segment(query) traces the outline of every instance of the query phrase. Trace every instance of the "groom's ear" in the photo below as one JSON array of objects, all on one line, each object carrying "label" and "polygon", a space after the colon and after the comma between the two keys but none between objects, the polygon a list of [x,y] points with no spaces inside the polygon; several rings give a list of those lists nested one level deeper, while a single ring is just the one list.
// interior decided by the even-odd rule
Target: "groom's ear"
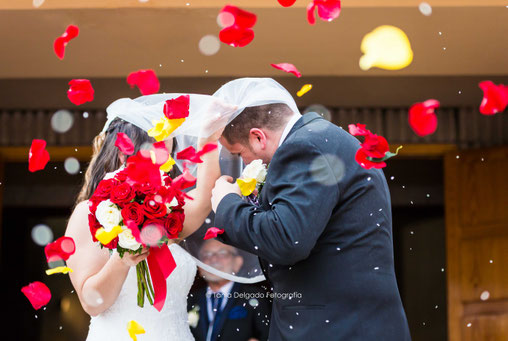
[{"label": "groom's ear", "polygon": [[249,132],[249,140],[251,147],[255,150],[262,150],[266,149],[267,137],[265,133],[262,129],[256,128],[251,128]]}]

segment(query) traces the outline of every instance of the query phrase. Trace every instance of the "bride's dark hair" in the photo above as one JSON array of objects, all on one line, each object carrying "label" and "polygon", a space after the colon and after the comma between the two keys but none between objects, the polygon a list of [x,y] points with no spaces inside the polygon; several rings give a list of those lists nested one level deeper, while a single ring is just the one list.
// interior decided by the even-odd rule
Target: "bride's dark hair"
[{"label": "bride's dark hair", "polygon": [[93,152],[91,160],[86,171],[83,184],[75,203],[76,205],[83,201],[88,200],[94,192],[97,186],[107,173],[117,170],[121,165],[119,157],[119,150],[115,145],[117,133],[121,132],[126,134],[130,138],[134,145],[135,149],[134,154],[138,152],[141,147],[146,143],[153,143],[156,141],[151,137],[142,129],[134,125],[119,118],[115,118],[111,123],[106,131],[96,136],[93,141]]}]

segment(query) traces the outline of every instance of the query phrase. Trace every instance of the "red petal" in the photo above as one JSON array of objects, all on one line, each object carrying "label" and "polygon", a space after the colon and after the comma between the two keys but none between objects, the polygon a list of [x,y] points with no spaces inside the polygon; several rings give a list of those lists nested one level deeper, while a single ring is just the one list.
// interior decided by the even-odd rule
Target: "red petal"
[{"label": "red petal", "polygon": [[358,123],[357,125],[351,124],[348,126],[350,134],[351,134],[354,136],[366,136],[372,134],[369,130],[366,129],[366,126],[367,125]]},{"label": "red petal", "polygon": [[177,153],[176,157],[179,159],[184,160],[188,160],[195,163],[201,163],[203,162],[197,154],[194,147],[190,146]]},{"label": "red petal", "polygon": [[21,290],[28,299],[32,305],[34,309],[38,310],[39,309],[44,306],[47,305],[51,298],[51,293],[48,287],[44,283],[37,281],[35,281],[24,287]]},{"label": "red petal", "polygon": [[211,238],[216,238],[219,234],[223,234],[224,233],[224,229],[220,229],[216,227],[210,227],[206,232],[204,238],[204,240],[213,239]]},{"label": "red petal", "polygon": [[45,252],[46,258],[48,263],[62,260],[66,261],[75,251],[75,245],[74,240],[70,237],[66,237],[64,236],[45,246]]},{"label": "red petal", "polygon": [[316,6],[313,0],[307,7],[307,19],[309,23],[309,24],[314,25],[315,23],[315,16],[314,11]]},{"label": "red petal", "polygon": [[504,111],[508,105],[508,87],[502,84],[496,85],[491,81],[484,81],[479,83],[479,87],[483,90],[484,96],[479,109],[481,114],[488,115],[492,115]]},{"label": "red petal", "polygon": [[136,183],[143,184],[147,183],[157,189],[161,186],[162,181],[160,171],[159,169],[160,165],[154,164],[151,159],[151,157],[147,157],[143,155],[141,151],[134,155],[130,156],[127,160],[127,164],[126,173],[129,184],[133,185]]},{"label": "red petal", "polygon": [[160,85],[159,81],[154,71],[150,69],[145,70],[139,70],[135,72],[130,73],[127,78],[127,82],[131,87],[137,86],[139,89],[142,95],[148,95],[156,93],[159,91]]},{"label": "red petal", "polygon": [[90,81],[86,79],[74,79],[69,82],[70,87],[67,93],[68,98],[72,103],[76,105],[80,105],[84,103],[93,101],[94,97],[94,90],[92,86]]},{"label": "red petal", "polygon": [[318,9],[318,16],[323,20],[328,21],[332,21],[332,20],[337,18],[340,14],[341,8],[341,4],[340,0],[314,0],[314,2]]},{"label": "red petal", "polygon": [[219,37],[220,41],[231,46],[236,47],[243,47],[249,44],[254,38],[254,32],[250,29],[246,29],[238,28],[235,26],[231,26],[221,30],[219,33]]},{"label": "red petal", "polygon": [[159,166],[163,165],[164,164],[168,161],[170,154],[167,149],[165,142],[166,141],[160,141],[153,144],[153,149],[152,149],[155,155],[155,164]]},{"label": "red petal", "polygon": [[355,160],[357,161],[360,166],[366,169],[374,168],[378,168],[378,169],[386,167],[386,163],[384,161],[380,162],[374,162],[367,159],[367,155],[364,149],[360,148],[357,152],[355,156]]},{"label": "red petal", "polygon": [[257,20],[257,16],[254,13],[243,10],[235,6],[227,5],[220,11],[219,16],[222,17],[221,14],[226,13],[232,14],[235,20],[233,25],[239,28],[252,28],[255,24]]},{"label": "red petal", "polygon": [[373,134],[365,136],[365,141],[361,144],[362,148],[367,155],[372,158],[383,158],[389,150],[389,145],[387,141],[384,137]]},{"label": "red petal", "polygon": [[278,64],[269,64],[273,67],[280,70],[293,74],[299,78],[301,77],[301,73],[298,70],[293,64],[287,63],[280,63]]},{"label": "red petal", "polygon": [[115,144],[115,146],[119,148],[120,151],[126,155],[130,155],[134,153],[134,145],[130,138],[124,133],[120,132],[117,133],[117,138]]},{"label": "red petal", "polygon": [[59,37],[55,39],[54,44],[54,51],[57,56],[59,59],[63,59],[64,57],[65,52],[65,48],[68,42],[79,35],[79,29],[77,26],[73,25],[69,25],[66,29],[66,31]]},{"label": "red petal", "polygon": [[178,119],[185,118],[189,116],[190,96],[188,95],[183,95],[174,99],[168,100],[165,102],[163,111],[165,116],[169,119]]},{"label": "red petal", "polygon": [[417,103],[410,107],[408,119],[409,124],[415,133],[420,136],[425,136],[434,133],[437,128],[438,120],[437,122],[437,117],[435,114],[435,109],[439,108],[440,103],[436,100],[430,100],[426,101],[422,103]]},{"label": "red petal", "polygon": [[284,7],[288,7],[292,6],[295,2],[297,0],[278,0],[279,3]]},{"label": "red petal", "polygon": [[186,167],[185,162],[184,164],[184,170],[182,174],[178,176],[173,180],[172,185],[176,190],[181,190],[194,186],[196,183],[196,179],[189,171]]},{"label": "red petal", "polygon": [[44,169],[44,168],[49,161],[51,159],[47,150],[45,150],[46,145],[46,141],[41,139],[33,139],[31,147],[29,153],[29,172],[33,172]]}]

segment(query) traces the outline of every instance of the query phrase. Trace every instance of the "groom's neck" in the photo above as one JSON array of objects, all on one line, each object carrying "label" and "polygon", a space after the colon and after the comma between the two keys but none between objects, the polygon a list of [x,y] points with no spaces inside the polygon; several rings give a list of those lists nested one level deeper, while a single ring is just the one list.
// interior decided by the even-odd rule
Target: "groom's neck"
[{"label": "groom's neck", "polygon": [[222,280],[224,281],[210,282],[208,284],[209,286],[212,291],[215,292],[219,291],[222,287],[228,283],[230,282],[227,280]]}]

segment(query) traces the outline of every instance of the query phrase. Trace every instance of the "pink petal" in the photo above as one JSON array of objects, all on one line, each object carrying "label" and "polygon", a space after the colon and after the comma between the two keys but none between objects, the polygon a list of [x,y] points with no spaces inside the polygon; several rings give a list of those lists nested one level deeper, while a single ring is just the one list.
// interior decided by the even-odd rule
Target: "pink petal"
[{"label": "pink petal", "polygon": [[362,124],[358,123],[357,125],[351,124],[348,127],[350,134],[354,136],[366,136],[371,134],[371,132],[367,129],[365,124]]},{"label": "pink petal", "polygon": [[42,307],[48,304],[51,298],[51,293],[48,287],[44,283],[37,281],[35,281],[22,288],[21,290],[28,299],[32,305],[34,309],[38,310]]},{"label": "pink petal", "polygon": [[117,138],[115,142],[115,146],[118,147],[121,152],[126,155],[130,155],[134,153],[134,145],[130,138],[126,134],[122,132],[118,132],[117,134]]},{"label": "pink petal", "polygon": [[486,115],[492,115],[504,111],[508,105],[508,87],[502,84],[496,85],[491,81],[483,81],[479,83],[479,87],[483,90],[484,96],[480,105],[479,113]]},{"label": "pink petal", "polygon": [[44,168],[49,161],[51,159],[47,150],[45,150],[46,145],[46,141],[41,139],[33,139],[31,147],[29,153],[29,172],[33,172],[44,169]]},{"label": "pink petal", "polygon": [[292,73],[293,74],[299,78],[301,77],[301,73],[298,70],[293,64],[287,63],[281,63],[277,64],[269,64],[273,67],[280,70],[284,71],[288,73]]},{"label": "pink petal", "polygon": [[309,23],[309,24],[314,25],[315,23],[315,15],[314,11],[316,6],[313,0],[307,7],[307,19]]},{"label": "pink petal", "polygon": [[340,0],[313,0],[316,5],[318,9],[318,15],[322,20],[330,22],[331,21],[337,18],[340,14],[341,8],[341,4]]},{"label": "pink petal", "polygon": [[127,82],[131,87],[137,86],[139,89],[142,95],[148,95],[156,93],[159,91],[160,85],[159,81],[154,71],[150,69],[145,70],[139,70],[135,72],[130,73],[127,78]]},{"label": "pink petal", "polygon": [[425,136],[434,133],[437,128],[438,123],[436,114],[435,113],[435,109],[439,108],[440,104],[439,101],[430,99],[422,103],[417,103],[410,107],[408,119],[409,124],[415,133],[420,136]]},{"label": "pink petal", "polygon": [[224,229],[220,229],[216,227],[210,227],[206,232],[204,238],[204,240],[213,239],[211,238],[216,238],[219,234],[223,234],[224,233]]},{"label": "pink petal", "polygon": [[220,11],[219,15],[226,13],[228,13],[234,17],[234,25],[240,28],[252,28],[256,23],[257,17],[254,13],[243,10],[235,6],[227,5]]}]

